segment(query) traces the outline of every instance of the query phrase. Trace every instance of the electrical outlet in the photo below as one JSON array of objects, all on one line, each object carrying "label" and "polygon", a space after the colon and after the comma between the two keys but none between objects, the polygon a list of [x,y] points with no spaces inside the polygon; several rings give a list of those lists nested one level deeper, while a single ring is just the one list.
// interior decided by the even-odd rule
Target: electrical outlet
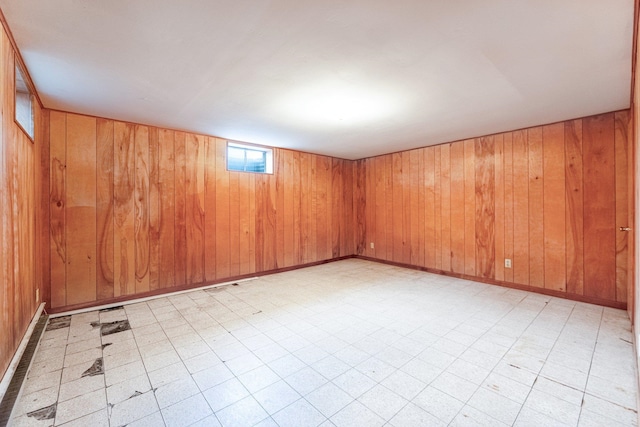
[{"label": "electrical outlet", "polygon": [[512,260],[510,259],[505,259],[505,268],[512,268]]},{"label": "electrical outlet", "polygon": [[370,244],[370,248],[373,249],[374,249],[374,244],[372,241]]},{"label": "electrical outlet", "polygon": [[39,288],[37,288],[36,291],[36,303],[39,303],[40,301]]}]

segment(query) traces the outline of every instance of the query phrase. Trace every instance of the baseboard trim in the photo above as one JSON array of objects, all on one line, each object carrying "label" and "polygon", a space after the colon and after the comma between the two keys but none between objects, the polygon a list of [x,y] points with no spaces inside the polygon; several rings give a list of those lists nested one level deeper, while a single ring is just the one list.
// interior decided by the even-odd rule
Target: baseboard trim
[{"label": "baseboard trim", "polygon": [[254,280],[260,277],[329,263],[351,258],[355,257],[353,255],[345,256],[288,267],[279,268],[261,272],[235,276],[213,281],[195,284],[166,288],[130,295],[71,305],[60,307],[55,307],[50,309],[50,317],[56,317],[107,308],[125,304],[130,304],[187,292],[199,289],[207,289],[232,284],[238,282],[250,280]]},{"label": "baseboard trim", "polygon": [[42,314],[46,303],[41,303],[31,321],[11,362],[0,383],[0,425],[6,425],[10,418],[15,403],[19,397],[26,375],[29,369],[38,346],[48,318],[48,316]]},{"label": "baseboard trim", "polygon": [[548,289],[502,281],[463,274],[456,273],[435,269],[373,258],[356,254],[355,258],[421,271],[442,275],[499,286],[514,289],[521,290],[566,299],[619,309],[627,310],[627,303],[607,300],[598,298]]}]

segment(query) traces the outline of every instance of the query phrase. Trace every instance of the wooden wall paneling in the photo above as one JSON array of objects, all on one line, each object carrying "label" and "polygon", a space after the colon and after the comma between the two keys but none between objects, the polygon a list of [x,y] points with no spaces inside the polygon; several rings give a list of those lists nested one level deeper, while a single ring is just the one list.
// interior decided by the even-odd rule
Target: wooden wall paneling
[{"label": "wooden wall paneling", "polygon": [[435,147],[429,147],[424,150],[424,164],[425,172],[424,176],[425,200],[424,210],[425,212],[425,233],[424,237],[425,247],[425,267],[430,268],[436,268],[435,223],[436,214],[435,205]]},{"label": "wooden wall paneling", "polygon": [[251,268],[251,239],[250,237],[253,232],[251,228],[251,218],[254,214],[251,208],[251,200],[253,197],[253,193],[251,193],[250,181],[253,177],[253,174],[247,173],[240,173],[238,177],[239,203],[239,223],[240,227],[239,234],[239,274],[249,274],[253,272]]},{"label": "wooden wall paneling", "polygon": [[158,208],[158,238],[160,247],[159,251],[158,286],[164,288],[175,286],[175,145],[175,135],[173,131],[161,129],[158,136]]},{"label": "wooden wall paneling", "polygon": [[375,201],[372,177],[374,174],[373,170],[374,166],[370,159],[363,159],[363,172],[364,185],[362,188],[363,202],[363,211],[364,215],[360,220],[364,222],[364,228],[363,255],[372,257],[375,256],[374,249],[370,248],[371,243],[375,237],[373,233],[375,225],[374,220]]},{"label": "wooden wall paneling", "polygon": [[205,282],[205,229],[204,225],[205,221],[205,137],[187,133],[185,143],[186,173],[186,227],[187,249],[187,260],[186,271],[187,283],[194,284]]},{"label": "wooden wall paneling", "polygon": [[583,119],[583,156],[584,180],[584,295],[610,300],[615,300],[616,286],[616,265],[615,192],[615,158],[614,114],[605,114]]},{"label": "wooden wall paneling", "polygon": [[366,178],[366,164],[364,160],[358,160],[356,163],[354,178],[355,181],[354,186],[355,191],[354,198],[354,218],[357,224],[356,239],[356,253],[359,255],[364,255],[366,234],[366,225],[364,221],[365,216],[366,200],[365,202]]},{"label": "wooden wall paneling", "polygon": [[521,130],[512,132],[513,184],[513,215],[514,219],[513,228],[513,257],[512,266],[514,283],[525,285],[529,285],[529,158],[527,136],[527,130]]},{"label": "wooden wall paneling", "polygon": [[284,186],[283,190],[284,196],[284,211],[282,215],[284,223],[284,267],[296,265],[297,261],[296,257],[297,249],[295,231],[295,210],[296,200],[295,187],[294,183],[300,179],[294,173],[294,152],[283,150],[284,166],[283,175],[284,173]]},{"label": "wooden wall paneling", "polygon": [[375,237],[373,241],[375,246],[373,252],[378,259],[386,259],[386,236],[387,232],[386,227],[385,172],[384,156],[379,156],[370,159],[370,164],[374,171],[372,178],[374,180],[370,182],[372,188],[371,191],[376,195],[372,200],[368,200],[368,205],[375,204],[371,208],[374,212],[375,223],[370,226],[376,230]]},{"label": "wooden wall paneling", "polygon": [[[0,287],[0,320],[3,326],[3,334],[0,340],[0,379],[4,376],[6,370],[10,363],[15,348],[13,345],[13,328],[4,326],[13,324],[12,310],[10,301],[12,296],[13,287],[8,270],[10,262],[8,250],[9,246],[3,224],[8,223],[9,216],[8,203],[6,167],[5,160],[6,162],[5,152],[9,144],[5,142],[6,135],[4,119],[0,125]],[[7,67],[4,47],[7,42],[5,32],[0,30],[0,64],[5,64],[0,67],[0,87],[6,88],[7,82],[7,77],[5,71],[5,67]],[[52,160],[47,159],[48,163]]]},{"label": "wooden wall paneling", "polygon": [[98,300],[114,297],[114,203],[114,128],[113,121],[104,119],[97,119],[97,165],[96,201],[97,227],[96,231],[97,239],[97,278],[96,283]]},{"label": "wooden wall paneling", "polygon": [[[332,219],[331,222],[332,226],[331,233],[331,258],[341,257],[343,253],[342,247],[344,246],[343,235],[345,226],[344,219],[345,206],[344,199],[345,184],[344,175],[346,160],[331,158],[331,198],[330,202]],[[291,184],[286,186],[290,188]]]},{"label": "wooden wall paneling", "polygon": [[205,260],[205,275],[206,281],[211,282],[217,278],[216,271],[216,251],[217,241],[216,224],[217,220],[216,211],[216,202],[217,198],[216,187],[216,182],[217,178],[216,169],[218,161],[217,156],[217,151],[216,138],[212,137],[207,137],[205,141],[205,222],[204,226],[205,230],[205,242],[204,246]]},{"label": "wooden wall paneling", "polygon": [[96,248],[97,244],[96,229],[96,118],[69,114],[67,118],[67,152],[66,185],[67,271],[66,275],[67,285],[67,304],[75,304],[95,301],[97,296],[96,291]]},{"label": "wooden wall paneling", "polygon": [[441,209],[442,249],[442,270],[447,271],[451,271],[451,207],[450,170],[451,165],[450,150],[451,144],[443,144],[441,147],[441,175],[440,173],[441,182],[440,186],[441,192]]},{"label": "wooden wall paneling", "polygon": [[[51,278],[50,227],[51,222],[50,213],[50,117],[49,110],[41,109],[41,115],[42,137],[36,141],[41,141],[40,162],[39,170],[40,178],[40,188],[36,191],[40,198],[40,204],[38,208],[40,214],[39,219],[40,223],[40,239],[38,255],[41,263],[41,280],[39,284],[41,291],[41,301],[47,302],[47,306],[51,307]],[[0,149],[0,183],[2,174],[2,149]],[[2,261],[0,255],[0,274],[2,274]],[[0,202],[3,200],[0,189]],[[2,235],[2,230],[0,227],[0,236]],[[0,249],[2,246],[0,237]],[[3,139],[0,134],[0,141]],[[0,276],[0,283],[3,282]]]},{"label": "wooden wall paneling", "polygon": [[565,232],[566,228],[565,219],[566,212],[565,201],[565,164],[564,123],[543,126],[543,196],[544,200],[543,205],[544,215],[543,219],[544,241],[544,288],[566,292],[566,245]]},{"label": "wooden wall paneling", "polygon": [[135,293],[148,292],[150,288],[149,267],[150,244],[149,235],[149,131],[147,126],[136,125],[134,131],[135,153],[135,173],[134,204],[135,225],[134,230],[135,254]]},{"label": "wooden wall paneling", "polygon": [[134,209],[135,161],[134,125],[121,122],[114,122],[114,292],[114,296],[128,295],[135,292],[135,254],[134,231],[135,226]]},{"label": "wooden wall paneling", "polygon": [[316,199],[317,213],[315,217],[317,236],[317,253],[318,259],[328,259],[330,256],[330,232],[329,223],[330,213],[328,210],[328,183],[330,183],[330,174],[328,158],[324,156],[314,156],[316,160]]},{"label": "wooden wall paneling", "polygon": [[504,281],[505,275],[504,261],[505,255],[505,242],[504,233],[505,229],[504,225],[505,221],[504,188],[504,134],[493,135],[494,145],[494,161],[495,179],[494,184],[495,192],[494,209],[495,219],[494,223],[495,243],[495,280]]},{"label": "wooden wall paneling", "polygon": [[403,196],[403,174],[402,153],[391,153],[393,173],[392,186],[393,213],[392,214],[392,228],[391,239],[393,243],[392,258],[393,262],[403,262],[403,247],[402,243],[403,235],[403,209],[404,205]]},{"label": "wooden wall paneling", "polygon": [[[280,268],[284,267],[285,263],[285,231],[284,224],[284,188],[287,184],[284,182],[285,172],[285,156],[286,154],[284,150],[278,150],[275,161],[277,161],[277,170],[273,177],[275,181],[275,207],[276,257],[276,265]],[[329,234],[325,238],[325,250],[330,254],[331,237],[330,228],[324,231]],[[329,169],[327,173],[329,176],[328,184],[330,182],[330,164],[324,167]],[[324,211],[328,222],[330,219],[330,212]],[[326,193],[326,184],[325,186],[325,195]]]},{"label": "wooden wall paneling", "polygon": [[240,215],[242,214],[240,210],[240,175],[246,174],[246,172],[229,171],[229,222],[227,225],[229,229],[229,245],[228,249],[229,255],[229,276],[236,276],[240,274],[240,259],[241,255],[240,250],[241,245],[240,240],[241,229],[240,222]]},{"label": "wooden wall paneling", "polygon": [[343,175],[344,185],[343,200],[344,212],[342,232],[343,239],[342,237],[343,244],[341,256],[351,255],[355,253],[354,240],[354,230],[357,228],[353,218],[353,198],[354,194],[353,187],[353,174],[355,162],[349,161],[344,161],[344,168]]},{"label": "wooden wall paneling", "polygon": [[247,255],[249,264],[249,268],[251,272],[257,271],[256,262],[256,224],[257,220],[256,198],[255,196],[256,192],[256,174],[248,174],[249,195],[248,193],[249,201],[249,231],[250,229],[249,238],[249,246]]},{"label": "wooden wall paneling", "polygon": [[543,164],[542,127],[528,128],[529,168],[529,257],[530,261],[529,270],[529,285],[536,287],[544,287],[544,228],[543,193],[544,187]]},{"label": "wooden wall paneling", "polygon": [[310,194],[309,201],[309,227],[310,227],[308,252],[309,254],[308,262],[311,262],[317,259],[318,252],[317,245],[317,241],[318,231],[316,219],[318,212],[317,183],[317,156],[310,154],[309,163],[311,167],[307,171],[309,174],[309,186],[307,190]]},{"label": "wooden wall paneling", "polygon": [[583,178],[582,119],[564,122],[565,142],[565,182],[566,196],[565,225],[567,292],[580,295],[584,294],[584,230],[583,221],[584,217],[583,198],[584,193]]},{"label": "wooden wall paneling", "polygon": [[435,226],[434,230],[435,234],[435,269],[442,270],[442,191],[441,184],[442,180],[441,178],[442,172],[441,168],[442,158],[442,146],[435,146],[434,162],[434,186]]},{"label": "wooden wall paneling", "polygon": [[394,177],[393,166],[393,156],[389,155],[384,157],[384,165],[383,169],[385,193],[384,205],[386,221],[386,227],[383,232],[385,241],[386,251],[386,260],[393,260],[394,246],[394,233],[393,229],[394,223],[394,214],[395,208],[393,196]]},{"label": "wooden wall paneling", "polygon": [[629,284],[630,266],[629,248],[630,232],[620,230],[620,227],[629,227],[633,229],[630,224],[629,200],[632,196],[629,187],[629,181],[628,177],[631,172],[628,166],[628,158],[633,155],[629,151],[629,140],[632,134],[631,116],[628,110],[615,113],[615,166],[616,222],[616,301],[627,302],[627,288]]},{"label": "wooden wall paneling", "polygon": [[305,235],[305,231],[303,230],[304,222],[303,223],[304,210],[302,202],[303,196],[302,186],[301,161],[302,161],[300,152],[293,152],[292,173],[293,192],[292,196],[293,200],[293,245],[294,249],[293,262],[297,265],[302,264],[304,259],[303,254],[303,247]]},{"label": "wooden wall paneling", "polygon": [[494,136],[475,139],[475,167],[476,220],[475,229],[476,251],[476,275],[485,278],[495,278],[495,157]]},{"label": "wooden wall paneling", "polygon": [[[229,173],[226,166],[226,153],[227,141],[216,138],[216,157],[215,206],[216,217],[215,226],[216,248],[216,279],[226,278],[230,276],[230,258],[229,254],[230,238],[230,231],[228,226],[230,219],[229,200]],[[261,263],[257,255],[262,253],[259,251],[256,252],[256,271],[260,271]],[[259,220],[256,220],[256,248],[258,244],[258,224]],[[261,211],[258,206],[256,214],[259,218]],[[256,193],[261,190],[257,188]]]},{"label": "wooden wall paneling", "polygon": [[404,151],[401,153],[402,163],[402,202],[403,200],[402,209],[402,262],[406,264],[411,264],[411,211],[412,187],[412,175],[410,157],[410,151]]},{"label": "wooden wall paneling", "polygon": [[162,247],[160,243],[160,235],[161,205],[160,199],[161,195],[160,178],[160,157],[159,134],[159,129],[152,126],[149,130],[149,286],[150,290],[156,290],[160,288],[159,276],[160,264],[160,254]]},{"label": "wooden wall paneling", "polygon": [[186,153],[186,134],[183,132],[174,132],[174,139],[175,161],[175,195],[174,254],[175,286],[183,286],[187,284],[187,226],[187,175],[186,166],[187,162]]},{"label": "wooden wall paneling", "polygon": [[[513,133],[509,132],[503,135],[504,156],[503,157],[504,193],[504,259],[510,259],[513,263],[514,251],[514,198],[513,175],[513,147],[512,143],[513,137]],[[514,282],[513,275],[513,268],[504,268],[504,280],[507,282]],[[501,262],[498,257],[496,262]],[[499,227],[498,222],[495,226]]]},{"label": "wooden wall paneling", "polygon": [[425,255],[426,249],[425,234],[426,214],[425,210],[426,190],[424,183],[425,181],[425,149],[417,150],[418,160],[417,190],[418,202],[416,207],[418,219],[417,235],[418,239],[418,265],[424,267],[425,265]]},{"label": "wooden wall paneling", "polygon": [[[300,232],[300,256],[302,263],[307,263],[311,259],[310,252],[310,247],[311,243],[310,238],[311,231],[310,226],[310,222],[312,219],[310,211],[311,201],[312,196],[309,191],[311,187],[310,176],[309,172],[311,168],[310,154],[304,153],[299,153],[300,157],[300,213],[301,217]],[[364,206],[362,209],[362,216],[356,216],[359,218],[364,218]],[[361,237],[364,242],[364,230]],[[360,197],[364,200],[364,194]]]},{"label": "wooden wall paneling", "polygon": [[628,195],[627,202],[627,214],[628,212],[627,224],[631,231],[627,241],[628,245],[627,254],[628,254],[627,277],[627,310],[631,318],[634,319],[636,307],[635,303],[636,287],[636,240],[634,236],[636,228],[636,211],[635,207],[636,199],[636,152],[637,148],[636,143],[635,129],[634,108],[630,108],[629,113],[629,129],[627,135],[627,150],[628,156],[626,160],[627,170],[627,191]]},{"label": "wooden wall paneling", "polygon": [[450,152],[451,158],[450,176],[451,202],[450,219],[451,217],[451,249],[450,253],[451,263],[451,271],[460,274],[464,274],[465,268],[465,201],[464,160],[464,142],[460,141],[451,144]]},{"label": "wooden wall paneling", "polygon": [[420,229],[424,227],[424,221],[420,222],[420,213],[423,209],[420,209],[420,194],[421,182],[420,177],[421,173],[419,160],[422,153],[418,150],[412,150],[408,152],[409,156],[410,170],[410,184],[409,188],[410,192],[410,231],[409,235],[410,241],[410,264],[418,266],[422,265],[424,261],[424,257],[423,242],[421,236]]},{"label": "wooden wall paneling", "polygon": [[277,207],[276,178],[280,173],[280,164],[276,156],[274,167],[274,175],[265,175],[267,183],[265,205],[267,215],[265,225],[265,261],[266,259],[265,269],[269,270],[278,268],[278,257],[277,250],[278,246],[277,223],[277,214],[276,209]]},{"label": "wooden wall paneling", "polygon": [[476,275],[476,258],[475,237],[476,233],[475,229],[476,223],[475,217],[476,213],[475,176],[475,140],[470,139],[463,141],[464,147],[464,196],[465,234],[465,275]]},{"label": "wooden wall paneling", "polygon": [[[50,186],[49,190],[50,230],[50,247],[51,307],[62,307],[66,305],[66,222],[66,114],[55,111],[50,111]],[[2,252],[9,258],[9,248],[5,245]],[[7,196],[6,192],[2,204],[6,206]],[[2,185],[3,190],[7,185]]]}]

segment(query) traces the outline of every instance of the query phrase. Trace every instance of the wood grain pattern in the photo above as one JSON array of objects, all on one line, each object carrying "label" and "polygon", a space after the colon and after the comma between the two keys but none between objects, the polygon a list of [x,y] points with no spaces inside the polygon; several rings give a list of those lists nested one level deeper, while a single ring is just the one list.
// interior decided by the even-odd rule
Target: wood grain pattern
[{"label": "wood grain pattern", "polygon": [[97,244],[96,225],[96,119],[80,116],[68,116],[67,120],[66,221],[67,270],[66,274],[67,292],[67,304],[74,304],[96,300],[96,248]]},{"label": "wood grain pattern", "polygon": [[112,121],[97,119],[97,173],[96,194],[97,200],[96,204],[97,222],[97,257],[98,261],[97,270],[97,299],[114,298],[114,207],[113,203],[114,197],[114,174],[113,170],[114,164],[114,127]]},{"label": "wood grain pattern", "polygon": [[183,132],[175,132],[174,137],[175,168],[174,172],[175,180],[175,209],[174,236],[174,277],[176,286],[182,286],[187,284],[187,244],[187,176],[186,163],[187,159],[186,154],[186,134]]},{"label": "wood grain pattern", "polygon": [[512,265],[513,273],[513,282],[518,284],[529,285],[529,250],[530,246],[529,241],[529,158],[527,138],[527,130],[513,132],[512,146],[513,166],[513,192],[514,196],[513,209],[514,223],[513,240],[514,244]]},{"label": "wood grain pattern", "polygon": [[476,138],[475,146],[476,174],[475,178],[476,212],[475,236],[476,256],[476,274],[481,277],[488,278],[495,278],[495,272],[495,159],[494,141],[492,137]]},{"label": "wood grain pattern", "polygon": [[451,200],[450,177],[450,144],[441,145],[440,182],[441,208],[440,212],[441,218],[441,248],[442,270],[447,271],[451,271]]},{"label": "wood grain pattern", "polygon": [[217,219],[216,212],[216,204],[217,196],[216,189],[217,153],[216,139],[212,137],[207,137],[205,141],[205,225],[204,223],[205,234],[204,255],[205,259],[205,271],[206,281],[211,282],[216,279],[216,250],[217,244],[216,223]]},{"label": "wood grain pattern", "polygon": [[528,191],[529,197],[528,203],[529,209],[529,285],[536,287],[544,287],[544,274],[545,270],[544,261],[544,228],[543,191],[544,187],[543,160],[542,128],[537,127],[528,129],[529,179],[529,187]]},{"label": "wood grain pattern", "polygon": [[174,132],[160,129],[158,137],[158,189],[159,193],[158,200],[158,241],[160,246],[158,250],[159,254],[158,283],[159,288],[168,288],[175,285],[175,170]]},{"label": "wood grain pattern", "polygon": [[148,199],[149,203],[148,209],[149,213],[149,286],[150,290],[155,290],[160,289],[160,258],[161,246],[160,242],[161,208],[160,162],[159,129],[152,126],[149,130],[149,170],[148,175],[149,195]]},{"label": "wood grain pattern", "polygon": [[[422,240],[420,230],[424,223],[420,221],[420,213],[422,210],[420,207],[420,196],[419,191],[414,191],[420,187],[420,165],[419,158],[421,154],[419,150],[412,150],[408,152],[409,157],[410,173],[410,182],[409,193],[410,197],[409,204],[409,209],[411,213],[410,218],[409,230],[410,248],[410,255],[409,264],[414,265],[422,265],[425,257],[421,255],[421,249],[424,243]],[[376,227],[377,235],[381,234],[378,227]],[[380,175],[380,171],[376,168],[377,174]]]},{"label": "wood grain pattern", "polygon": [[584,208],[584,295],[610,300],[615,300],[616,290],[616,266],[615,197],[615,161],[614,114],[606,114],[585,119],[583,123]]},{"label": "wood grain pattern", "polygon": [[[504,176],[504,243],[504,258],[509,259],[513,261],[514,253],[514,208],[513,165],[513,134],[509,132],[503,134],[504,156],[504,166],[503,170]],[[513,268],[504,268],[504,280],[507,282],[514,282],[513,277]],[[500,224],[497,220],[496,227],[500,227]],[[501,262],[500,258],[497,258],[497,262]]]},{"label": "wood grain pattern", "polygon": [[402,153],[395,153],[391,155],[392,159],[393,177],[392,185],[393,187],[392,200],[394,208],[393,212],[392,225],[393,223],[391,238],[393,245],[392,260],[396,262],[403,262],[403,256],[404,252],[403,245],[404,241],[403,226],[403,208],[404,204],[403,197],[403,178],[402,157]]},{"label": "wood grain pattern", "polygon": [[435,219],[435,228],[434,232],[435,238],[435,257],[434,268],[442,271],[442,192],[441,183],[442,171],[441,167],[442,159],[442,146],[436,146],[434,156],[434,197]]},{"label": "wood grain pattern", "polygon": [[[66,305],[66,217],[65,213],[66,197],[66,115],[52,110],[50,114],[50,195],[49,199],[50,225],[51,295],[51,304],[57,307]],[[8,253],[8,249],[3,249],[3,253]]]},{"label": "wood grain pattern", "polygon": [[583,295],[584,290],[584,233],[583,220],[584,216],[583,199],[584,194],[583,189],[584,184],[583,179],[582,120],[575,120],[564,123],[565,139],[565,152],[566,212],[565,216],[566,226],[565,230],[566,252],[567,292]]},{"label": "wood grain pattern", "polygon": [[475,176],[475,140],[463,140],[464,148],[464,179],[465,183],[464,196],[465,236],[465,274],[470,275],[476,275],[476,257],[475,238],[476,232],[475,228],[476,224],[475,215],[476,215]]},{"label": "wood grain pattern", "polygon": [[[135,248],[134,235],[135,231],[134,206],[135,172],[135,157],[134,126],[130,124],[115,121],[114,126],[114,283],[114,296],[135,294]],[[68,119],[74,116],[67,114]]]},{"label": "wood grain pattern", "polygon": [[465,168],[464,161],[464,143],[460,141],[452,144],[450,153],[451,161],[451,209],[450,213],[451,231],[451,270],[455,273],[463,274],[465,270],[465,181],[464,172]]},{"label": "wood grain pattern", "polygon": [[504,188],[504,134],[493,135],[494,147],[494,172],[495,180],[494,184],[495,188],[494,208],[495,256],[495,280],[505,281],[504,265],[505,253],[505,245],[504,230],[505,219]]},{"label": "wood grain pattern", "polygon": [[436,251],[435,240],[435,220],[436,216],[435,203],[435,147],[427,147],[424,152],[424,164],[425,172],[424,176],[425,198],[425,235],[424,239],[425,243],[425,266],[429,268],[435,268]]},{"label": "wood grain pattern", "polygon": [[565,203],[565,162],[564,123],[543,126],[543,193],[544,201],[543,205],[544,215],[543,223],[544,237],[544,288],[566,291],[566,245],[565,232],[566,228],[565,217],[566,208]]},{"label": "wood grain pattern", "polygon": [[[229,199],[229,173],[227,170],[225,161],[226,157],[226,141],[220,139],[216,139],[216,169],[215,194],[216,218],[215,225],[216,247],[216,279],[229,277],[230,265],[229,246],[230,248],[230,233],[229,224],[230,220]],[[258,253],[256,258],[257,270],[261,265],[258,261]],[[260,210],[258,210],[256,215],[260,215]]]},{"label": "wood grain pattern", "polygon": [[205,138],[199,135],[187,134],[185,141],[186,171],[186,220],[187,260],[186,271],[187,283],[192,284],[203,283],[205,279],[205,262],[204,258],[205,230],[204,226],[205,216],[204,206],[205,184],[205,166],[204,162],[205,148]]},{"label": "wood grain pattern", "polygon": [[632,137],[631,117],[628,111],[615,112],[615,133],[614,137],[615,145],[615,168],[616,230],[616,301],[627,302],[627,288],[630,284],[629,275],[630,256],[629,243],[630,232],[620,231],[620,227],[631,227],[629,200],[632,196],[629,191],[629,182],[628,177],[630,173],[628,159],[632,154],[629,149],[629,141]]},{"label": "wood grain pattern", "polygon": [[150,288],[149,267],[150,246],[149,233],[150,212],[149,197],[149,134],[148,127],[137,125],[134,131],[135,155],[135,173],[134,204],[134,231],[135,253],[135,293],[148,292]]}]

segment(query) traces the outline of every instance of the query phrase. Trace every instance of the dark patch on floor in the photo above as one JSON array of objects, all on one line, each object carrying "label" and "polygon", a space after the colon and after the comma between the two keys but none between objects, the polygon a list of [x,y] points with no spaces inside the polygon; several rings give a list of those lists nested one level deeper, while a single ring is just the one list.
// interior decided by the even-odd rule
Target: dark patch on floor
[{"label": "dark patch on floor", "polygon": [[115,307],[107,308],[99,310],[99,313],[108,312],[123,309],[123,306],[117,306]]},{"label": "dark patch on floor", "polygon": [[94,329],[100,327],[101,325],[102,324],[98,321],[93,321],[95,322],[91,322],[90,324]]},{"label": "dark patch on floor", "polygon": [[34,418],[37,420],[47,420],[54,419],[56,415],[57,407],[57,402],[51,405],[25,414],[29,417]]},{"label": "dark patch on floor", "polygon": [[233,283],[232,286],[239,286],[239,284],[237,283]]},{"label": "dark patch on floor", "polygon": [[64,316],[62,317],[54,318],[50,319],[46,329],[46,331],[50,331],[69,327],[70,326],[71,316]]},{"label": "dark patch on floor", "polygon": [[97,358],[94,362],[91,367],[86,370],[81,376],[82,377],[91,376],[95,376],[99,375],[104,374],[103,358]]},{"label": "dark patch on floor", "polygon": [[212,293],[218,293],[223,291],[223,288],[221,287],[217,287],[215,288],[211,288],[207,290],[207,292]]},{"label": "dark patch on floor", "polygon": [[102,345],[102,350],[105,350],[103,349],[110,345],[112,345],[112,343],[107,343]]},{"label": "dark patch on floor", "polygon": [[106,323],[101,323],[101,336],[111,335],[116,333],[126,331],[131,329],[130,325],[128,320],[122,320]]}]

